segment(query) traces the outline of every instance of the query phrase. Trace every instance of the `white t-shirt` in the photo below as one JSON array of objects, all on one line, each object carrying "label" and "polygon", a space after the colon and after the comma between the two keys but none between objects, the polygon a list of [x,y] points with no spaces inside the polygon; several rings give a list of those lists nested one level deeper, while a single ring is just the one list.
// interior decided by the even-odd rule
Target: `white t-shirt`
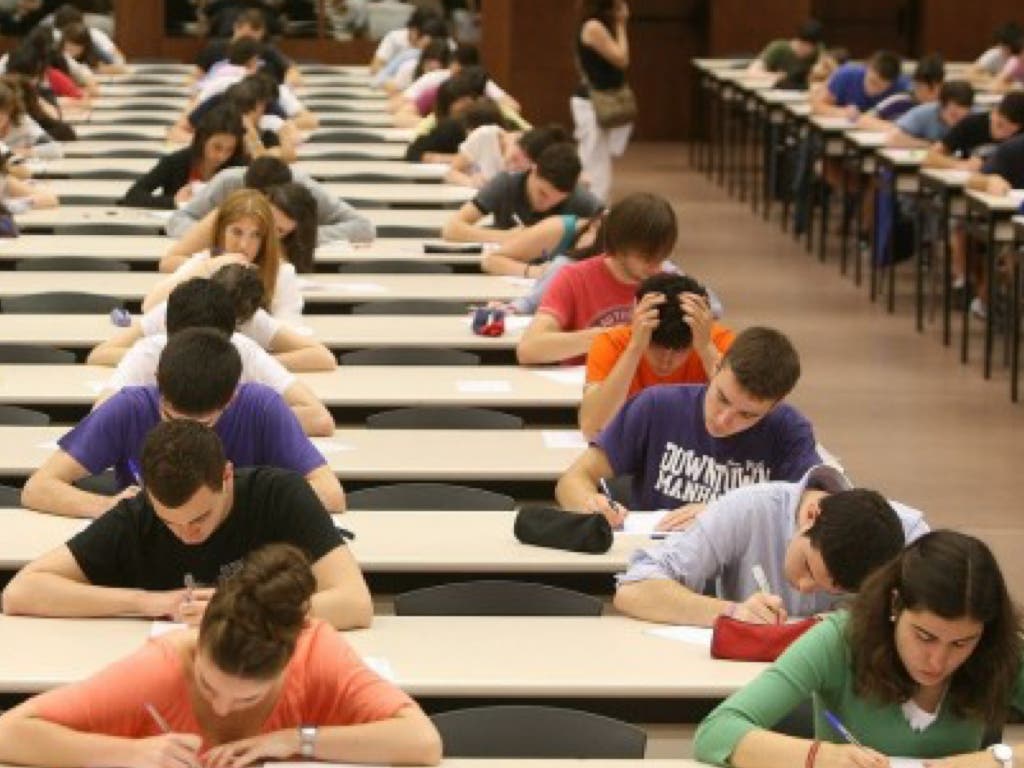
[{"label": "white t-shirt", "polygon": [[407,28],[403,27],[386,33],[380,42],[375,53],[374,58],[388,63],[395,56],[402,51],[411,47]]},{"label": "white t-shirt", "polygon": [[[403,96],[410,101],[415,101],[425,92],[439,88],[441,84],[451,77],[451,71],[447,69],[437,69],[423,74],[418,78],[403,91]],[[506,97],[507,93],[495,83],[492,79],[488,79],[485,86],[484,95],[496,101]]]},{"label": "white t-shirt", "polygon": [[496,125],[484,125],[473,130],[459,147],[459,152],[473,162],[474,166],[473,172],[480,174],[487,182],[504,169],[504,164],[500,139],[502,129]]},{"label": "white t-shirt", "polygon": [[976,66],[986,71],[993,76],[998,75],[1006,65],[1011,56],[999,46],[993,46],[980,55],[975,62]]},{"label": "white t-shirt", "polygon": [[[167,342],[167,335],[162,333],[144,337],[134,344],[124,356],[106,385],[106,389],[118,390],[126,386],[147,386],[156,384],[156,372],[160,356]],[[281,394],[295,382],[295,375],[289,372],[275,359],[251,339],[239,333],[234,333],[230,339],[238,351],[242,361],[241,383],[252,382],[264,384]]]},{"label": "white t-shirt", "polygon": [[221,94],[232,85],[240,81],[249,73],[247,67],[232,64],[225,60],[213,65],[208,72],[196,85],[197,96],[196,105],[201,104],[213,96]]},{"label": "white t-shirt", "polygon": [[[275,291],[270,304],[270,314],[282,322],[296,324],[301,324],[301,316],[304,303],[297,274],[293,265],[289,262],[282,261],[278,271]],[[204,261],[210,259],[211,255],[207,249],[192,255],[175,271],[176,275],[184,271],[191,273],[197,261]]]},{"label": "white t-shirt", "polygon": [[[282,322],[276,319],[263,309],[258,309],[248,321],[238,326],[237,331],[252,340],[265,350],[270,350],[273,337],[278,333],[283,326]],[[166,333],[166,317],[167,303],[166,300],[141,316],[140,321],[141,330],[144,336],[152,336]]]}]

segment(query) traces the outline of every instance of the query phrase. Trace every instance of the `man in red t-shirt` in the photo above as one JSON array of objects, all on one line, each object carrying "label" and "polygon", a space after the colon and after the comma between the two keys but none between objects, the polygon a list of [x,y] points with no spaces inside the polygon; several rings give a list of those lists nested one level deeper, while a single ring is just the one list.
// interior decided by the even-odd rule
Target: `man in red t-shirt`
[{"label": "man in red t-shirt", "polygon": [[588,438],[594,437],[616,414],[628,399],[647,387],[663,384],[705,384],[714,373],[723,354],[732,344],[734,332],[714,322],[705,287],[691,277],[672,273],[660,273],[643,281],[636,292],[637,303],[631,325],[621,325],[604,331],[593,342],[587,356],[586,383],[579,413],[580,428]]},{"label": "man in red t-shirt", "polygon": [[562,268],[551,282],[532,321],[525,331],[516,351],[519,362],[524,365],[560,362],[581,363],[592,342],[605,328],[630,322],[633,313],[634,293],[640,281],[661,271],[677,240],[677,219],[669,203],[663,197],[637,192],[611,207],[597,241],[603,237],[605,253]]}]

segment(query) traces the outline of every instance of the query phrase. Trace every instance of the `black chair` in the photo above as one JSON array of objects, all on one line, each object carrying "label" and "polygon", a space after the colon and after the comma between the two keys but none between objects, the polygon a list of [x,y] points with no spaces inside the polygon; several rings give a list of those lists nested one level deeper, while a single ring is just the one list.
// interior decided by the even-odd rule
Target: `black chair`
[{"label": "black chair", "polygon": [[9,297],[0,299],[0,312],[8,314],[105,314],[116,308],[123,308],[122,299],[106,295],[72,292],[47,292]]},{"label": "black chair", "polygon": [[512,497],[483,489],[444,483],[419,483],[411,482],[378,486],[347,492],[347,508],[356,510],[469,511],[514,511],[517,502]]},{"label": "black chair", "polygon": [[370,302],[352,305],[352,314],[357,315],[463,315],[468,313],[468,305],[460,302],[408,299],[410,300],[401,300]]},{"label": "black chair", "polygon": [[384,224],[376,226],[377,237],[386,238],[438,238],[440,235],[440,228],[436,227],[394,224]]},{"label": "black chair", "polygon": [[367,417],[366,426],[371,429],[505,429],[509,430],[522,429],[524,425],[523,418],[516,416],[488,409],[453,407],[411,407],[378,412]]},{"label": "black chair", "polygon": [[133,181],[140,176],[139,172],[115,167],[91,170],[84,170],[74,173],[70,178],[84,180],[128,180]]},{"label": "black chair", "polygon": [[0,405],[0,425],[9,426],[46,426],[50,424],[50,418],[47,414],[33,410],[11,405]]},{"label": "black chair", "polygon": [[498,580],[478,580],[462,582],[452,582],[414,590],[396,595],[394,601],[395,615],[410,616],[601,616],[603,604],[600,599],[583,593],[539,583]]},{"label": "black chair", "polygon": [[111,259],[69,256],[60,256],[58,257],[47,257],[18,260],[14,266],[14,270],[31,272],[48,271],[99,272],[127,272],[131,270],[127,263]]},{"label": "black chair", "polygon": [[446,758],[562,759],[643,759],[647,738],[645,731],[633,725],[601,715],[575,710],[538,705],[497,705],[449,711],[431,717],[442,738]]},{"label": "black chair", "polygon": [[39,345],[0,344],[0,364],[57,364],[61,365],[74,364],[76,360],[74,353],[67,351]]},{"label": "black chair", "polygon": [[[146,140],[146,137],[137,132],[119,130],[114,127],[109,130],[100,131],[80,137],[84,141],[119,141],[132,142],[142,140]],[[158,152],[156,156],[160,156],[163,152]]]},{"label": "black chair", "polygon": [[337,272],[345,274],[450,274],[454,271],[451,266],[446,264],[433,262],[391,259],[378,259],[380,260],[351,262],[342,263],[338,265]]},{"label": "black chair", "polygon": [[393,348],[378,348],[358,350],[341,354],[338,361],[342,365],[362,365],[385,366],[399,365],[406,366],[478,366],[481,361],[478,355],[466,351],[440,348],[395,347]]},{"label": "black chair", "polygon": [[0,485],[0,507],[21,507],[21,488],[4,485]]},{"label": "black chair", "polygon": [[340,129],[330,129],[326,130],[317,130],[311,136],[309,141],[319,143],[376,143],[380,142],[380,137],[373,133],[354,129],[350,130]]}]

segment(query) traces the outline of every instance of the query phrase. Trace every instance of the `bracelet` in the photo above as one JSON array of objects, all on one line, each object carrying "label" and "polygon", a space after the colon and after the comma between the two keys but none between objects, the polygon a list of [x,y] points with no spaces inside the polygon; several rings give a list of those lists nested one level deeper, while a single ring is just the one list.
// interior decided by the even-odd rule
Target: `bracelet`
[{"label": "bracelet", "polygon": [[813,768],[817,754],[821,746],[821,740],[814,740],[808,751],[805,763],[805,768]]}]

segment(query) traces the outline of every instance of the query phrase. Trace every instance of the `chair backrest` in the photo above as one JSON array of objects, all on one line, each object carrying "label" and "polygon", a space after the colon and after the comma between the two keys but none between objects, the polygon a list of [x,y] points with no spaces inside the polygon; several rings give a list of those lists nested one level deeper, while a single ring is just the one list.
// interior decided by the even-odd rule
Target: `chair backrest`
[{"label": "chair backrest", "polygon": [[11,314],[105,314],[116,308],[124,306],[122,300],[112,296],[74,292],[44,292],[46,293],[28,294],[0,299],[0,312]]},{"label": "chair backrest", "polygon": [[344,262],[338,265],[337,272],[349,274],[450,274],[454,271],[450,265],[435,262],[393,259],[377,259],[369,261]]},{"label": "chair backrest", "polygon": [[411,407],[390,410],[372,414],[366,418],[366,426],[371,429],[521,429],[524,425],[523,418],[516,416],[488,409],[453,407]]},{"label": "chair backrest", "polygon": [[372,302],[352,305],[352,314],[362,315],[465,315],[468,311],[468,305],[459,302],[411,299],[403,300]]},{"label": "chair backrest", "polygon": [[513,511],[517,503],[512,497],[483,489],[445,483],[398,483],[373,487],[347,492],[347,508],[359,510],[435,510],[458,511]]},{"label": "chair backrest", "polygon": [[410,591],[394,596],[395,615],[422,616],[601,616],[603,604],[599,598],[564,588],[530,582],[495,580],[479,580],[475,581],[452,582]]},{"label": "chair backrest", "polygon": [[66,256],[23,259],[16,262],[14,267],[16,271],[65,271],[88,272],[130,272],[130,267],[126,262],[101,258]]},{"label": "chair backrest", "polygon": [[47,426],[50,422],[50,418],[47,414],[29,409],[10,405],[0,405],[0,425],[11,426]]},{"label": "chair backrest", "polygon": [[395,347],[358,350],[341,354],[339,358],[340,365],[374,365],[379,366],[392,365],[415,366],[478,366],[481,361],[478,355],[466,351],[443,348],[409,347]]},{"label": "chair backrest", "polygon": [[[409,225],[399,224],[378,224],[376,228],[377,237],[384,238],[436,238],[440,236],[440,227],[436,226]],[[383,179],[368,179],[365,181],[373,183],[384,181]]]},{"label": "chair backrest", "polygon": [[16,487],[4,485],[0,485],[0,507],[21,507],[21,489]]},{"label": "chair backrest", "polygon": [[73,352],[39,345],[5,344],[0,344],[0,364],[73,364],[77,361]]},{"label": "chair backrest", "polygon": [[458,758],[556,759],[642,759],[645,754],[647,736],[644,730],[633,725],[601,715],[575,710],[537,705],[499,705],[449,711],[431,716],[442,738],[445,757]]},{"label": "chair backrest", "polygon": [[322,129],[315,132],[310,136],[309,141],[317,143],[380,143],[380,137],[376,134],[364,131],[353,129],[349,130],[345,129]]}]

